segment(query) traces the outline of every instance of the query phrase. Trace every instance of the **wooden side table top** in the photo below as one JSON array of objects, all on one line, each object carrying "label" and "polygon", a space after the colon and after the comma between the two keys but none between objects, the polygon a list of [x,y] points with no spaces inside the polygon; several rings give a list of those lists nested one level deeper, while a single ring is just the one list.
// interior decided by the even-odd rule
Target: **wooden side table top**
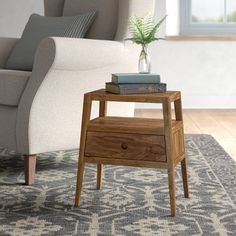
[{"label": "wooden side table top", "polygon": [[102,89],[94,91],[85,94],[85,96],[90,96],[91,100],[100,101],[116,101],[133,102],[162,103],[166,101],[173,102],[180,99],[181,97],[181,92],[179,91],[168,91],[164,93],[160,93],[140,94],[116,94],[110,93],[105,91],[105,89]]}]

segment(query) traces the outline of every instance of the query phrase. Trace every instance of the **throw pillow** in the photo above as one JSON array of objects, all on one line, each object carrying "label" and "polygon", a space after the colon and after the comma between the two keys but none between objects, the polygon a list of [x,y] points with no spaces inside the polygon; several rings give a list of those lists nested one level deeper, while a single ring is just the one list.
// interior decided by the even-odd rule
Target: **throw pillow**
[{"label": "throw pillow", "polygon": [[79,38],[83,38],[95,19],[96,12],[92,12],[76,16],[66,17],[44,17],[36,14],[32,14],[23,32],[21,39],[17,43],[9,57],[5,66],[6,69],[11,69],[31,71],[33,66],[35,53],[39,44],[42,39],[49,37],[64,37]]}]

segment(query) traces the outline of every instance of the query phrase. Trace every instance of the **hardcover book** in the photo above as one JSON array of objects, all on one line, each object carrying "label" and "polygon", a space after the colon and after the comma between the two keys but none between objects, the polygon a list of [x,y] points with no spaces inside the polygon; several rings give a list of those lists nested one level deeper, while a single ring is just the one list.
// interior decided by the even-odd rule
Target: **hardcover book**
[{"label": "hardcover book", "polygon": [[123,83],[117,84],[110,82],[108,83],[106,83],[106,91],[109,92],[117,94],[136,94],[155,93],[159,93],[166,92],[167,88],[167,85],[164,83],[157,83],[147,84],[143,83],[139,84],[135,84]]},{"label": "hardcover book", "polygon": [[160,83],[160,75],[156,74],[149,74],[131,73],[115,73],[117,74],[112,74],[112,82],[117,84],[118,83]]}]

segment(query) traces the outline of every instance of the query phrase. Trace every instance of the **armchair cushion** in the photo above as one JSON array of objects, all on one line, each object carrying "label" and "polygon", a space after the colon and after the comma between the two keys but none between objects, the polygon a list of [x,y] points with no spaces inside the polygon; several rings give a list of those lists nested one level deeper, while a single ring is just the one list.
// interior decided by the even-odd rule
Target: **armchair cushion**
[{"label": "armchair cushion", "polygon": [[22,71],[6,70],[0,70],[0,105],[4,105],[17,106],[19,102],[21,96],[23,92],[29,77],[30,77],[31,73],[29,72]]},{"label": "armchair cushion", "polygon": [[6,64],[5,68],[8,69],[24,70],[31,71],[33,66],[35,53],[38,46],[41,40],[48,37],[55,36],[60,37],[83,38],[95,18],[96,12],[91,12],[82,15],[71,17],[44,17],[36,14],[32,14],[26,26],[21,39],[17,43]]}]

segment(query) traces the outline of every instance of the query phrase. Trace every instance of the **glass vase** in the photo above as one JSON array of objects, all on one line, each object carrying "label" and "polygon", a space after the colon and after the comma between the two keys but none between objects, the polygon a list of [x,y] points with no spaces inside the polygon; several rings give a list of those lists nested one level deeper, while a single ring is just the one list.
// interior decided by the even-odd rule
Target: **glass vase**
[{"label": "glass vase", "polygon": [[147,74],[150,73],[151,69],[150,59],[149,54],[147,48],[148,47],[143,47],[141,53],[139,57],[139,73],[143,74]]}]

